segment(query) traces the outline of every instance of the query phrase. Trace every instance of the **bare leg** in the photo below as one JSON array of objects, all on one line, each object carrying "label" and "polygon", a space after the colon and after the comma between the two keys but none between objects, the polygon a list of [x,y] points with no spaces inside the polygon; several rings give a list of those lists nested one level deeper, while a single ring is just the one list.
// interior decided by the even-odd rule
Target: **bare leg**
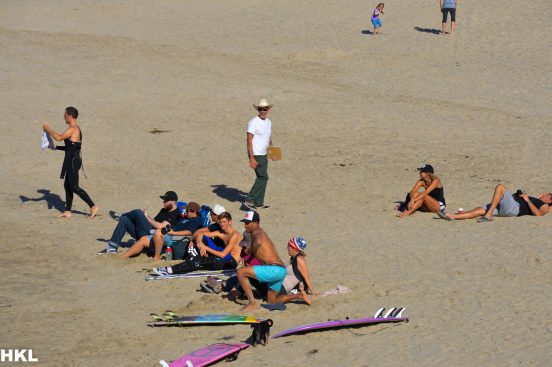
[{"label": "bare leg", "polygon": [[256,278],[255,271],[254,273],[253,267],[247,266],[249,267],[242,268],[237,271],[237,276],[241,286],[248,299],[248,304],[239,311],[249,311],[258,308],[258,305],[256,304],[250,282],[248,278]]},{"label": "bare leg", "polygon": [[161,258],[161,253],[164,243],[163,235],[162,234],[160,229],[156,229],[153,236],[154,248],[154,256],[153,261],[159,261]]},{"label": "bare leg", "polygon": [[287,303],[293,300],[300,299],[302,299],[307,305],[311,305],[312,303],[311,299],[310,298],[302,288],[299,293],[295,294],[277,294],[275,298],[272,301],[270,298],[270,291],[269,293],[269,297],[267,297],[268,304],[269,303]]},{"label": "bare leg", "polygon": [[455,23],[457,22],[453,21],[451,23],[451,35],[455,33]]},{"label": "bare leg", "polygon": [[149,236],[142,236],[139,240],[134,243],[131,248],[130,248],[123,254],[122,255],[123,258],[127,258],[139,255],[145,248],[149,247],[149,240],[150,242]]},{"label": "bare leg", "polygon": [[[424,201],[422,200],[418,200],[420,201],[416,201],[416,202],[412,208],[406,210],[397,216],[398,218],[402,218],[406,217],[410,215],[418,209],[424,204]],[[412,200],[415,200],[418,196],[420,194],[416,194]]]},{"label": "bare leg", "polygon": [[442,33],[443,35],[446,34],[446,23],[442,23]]},{"label": "bare leg", "polygon": [[426,209],[430,212],[434,213],[438,213],[440,210],[440,206],[439,201],[438,201],[432,197],[428,196],[425,196],[423,199],[423,203]]},{"label": "bare leg", "polygon": [[504,185],[502,184],[498,184],[495,188],[495,189],[491,203],[491,204],[484,216],[489,219],[491,219],[493,211],[495,210],[502,199],[506,190]]},{"label": "bare leg", "polygon": [[483,216],[485,213],[485,209],[481,207],[479,207],[463,213],[461,214],[447,214],[448,217],[455,220],[471,219]]},{"label": "bare leg", "polygon": [[70,218],[72,214],[71,215],[71,211],[64,211],[64,212],[56,217],[61,218]]},{"label": "bare leg", "polygon": [[100,208],[96,205],[94,205],[94,206],[90,208],[89,219],[93,219],[96,215]]}]

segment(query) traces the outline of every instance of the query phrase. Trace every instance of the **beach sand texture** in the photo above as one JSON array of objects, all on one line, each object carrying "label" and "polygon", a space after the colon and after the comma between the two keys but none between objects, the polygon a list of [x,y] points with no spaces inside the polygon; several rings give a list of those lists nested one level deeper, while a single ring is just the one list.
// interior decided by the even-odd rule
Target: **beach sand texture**
[{"label": "beach sand texture", "polygon": [[[263,97],[276,105],[271,112],[274,144],[282,147],[284,160],[270,164],[267,201],[273,208],[261,212],[261,222],[284,258],[289,237],[300,234],[309,241],[307,258],[315,287],[321,292],[344,284],[352,293],[315,300],[311,307],[290,303],[286,312],[257,311],[255,316],[274,319],[273,333],[303,324],[343,318],[369,317],[380,307],[405,306],[409,324],[384,325],[287,337],[242,352],[235,366],[547,366],[552,356],[551,251],[552,217],[501,219],[483,225],[470,221],[450,223],[420,212],[404,220],[395,218],[392,201],[402,199],[418,177],[415,167],[430,162],[443,182],[449,210],[474,208],[488,201],[497,182],[535,194],[551,190],[552,104],[551,28],[544,0],[533,1],[529,7],[512,0],[500,2],[460,1],[457,35],[438,35],[440,15],[436,1],[386,1],[382,36],[370,36],[370,12],[377,2],[293,1],[210,1],[5,0],[0,3],[0,128],[2,132],[0,219],[0,348],[31,348],[39,366],[151,366],[219,341],[241,342],[251,334],[248,326],[148,329],[148,313],[170,310],[188,314],[237,312],[239,305],[197,291],[199,280],[143,281],[152,261],[144,256],[125,261],[114,256],[96,256],[116,224],[106,213],[146,207],[153,213],[161,206],[157,196],[174,189],[183,200],[222,204],[235,216],[234,226],[241,230],[239,200],[255,179],[245,156],[245,123],[256,114],[251,105]],[[85,173],[80,182],[102,209],[100,218],[90,221],[77,212],[69,221],[55,218],[64,201],[63,181],[58,178],[63,153],[39,150],[40,125],[47,120],[56,131],[64,130],[63,109],[71,104],[80,110]],[[74,210],[87,213],[87,205],[75,197]]]}]

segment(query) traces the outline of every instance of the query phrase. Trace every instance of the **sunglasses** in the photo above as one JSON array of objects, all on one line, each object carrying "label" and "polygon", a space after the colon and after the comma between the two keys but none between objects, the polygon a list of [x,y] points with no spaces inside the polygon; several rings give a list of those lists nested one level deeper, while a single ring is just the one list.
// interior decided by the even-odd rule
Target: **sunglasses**
[{"label": "sunglasses", "polygon": [[270,109],[267,107],[260,107],[259,106],[258,111],[267,111]]}]

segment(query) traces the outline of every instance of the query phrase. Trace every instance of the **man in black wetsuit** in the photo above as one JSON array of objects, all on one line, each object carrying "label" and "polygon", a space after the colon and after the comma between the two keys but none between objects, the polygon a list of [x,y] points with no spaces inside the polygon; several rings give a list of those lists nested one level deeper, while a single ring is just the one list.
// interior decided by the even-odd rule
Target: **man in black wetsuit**
[{"label": "man in black wetsuit", "polygon": [[65,122],[69,126],[63,133],[59,134],[52,129],[47,122],[43,124],[44,131],[57,141],[64,141],[65,146],[57,146],[56,149],[65,151],[65,155],[60,178],[64,180],[64,185],[66,196],[66,203],[64,212],[59,217],[67,218],[71,217],[71,211],[73,198],[73,194],[77,194],[90,208],[89,218],[92,219],[100,209],[94,203],[86,192],[79,185],[79,171],[82,166],[81,150],[82,138],[81,128],[77,125],[78,111],[75,107],[66,107],[64,115]]},{"label": "man in black wetsuit", "polygon": [[491,221],[493,216],[506,217],[516,217],[528,215],[539,216],[543,216],[549,213],[552,207],[552,193],[546,192],[542,193],[536,197],[531,197],[519,190],[513,195],[507,190],[503,184],[498,184],[495,189],[491,203],[473,209],[464,213],[454,214],[448,214],[444,212],[436,213],[442,218],[448,220],[452,220],[471,219],[480,217],[479,222],[486,222]]}]

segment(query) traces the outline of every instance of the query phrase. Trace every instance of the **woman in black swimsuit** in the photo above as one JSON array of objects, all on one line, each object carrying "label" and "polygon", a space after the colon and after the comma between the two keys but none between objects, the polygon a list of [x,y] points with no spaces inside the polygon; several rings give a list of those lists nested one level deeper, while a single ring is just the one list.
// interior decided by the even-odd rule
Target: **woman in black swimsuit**
[{"label": "woman in black swimsuit", "polygon": [[64,117],[65,121],[69,126],[61,135],[52,130],[46,122],[43,126],[44,131],[57,141],[64,140],[65,146],[57,146],[56,150],[63,150],[65,153],[60,179],[64,179],[64,185],[66,196],[66,202],[65,211],[59,217],[70,218],[73,199],[73,194],[77,194],[81,199],[87,203],[90,208],[89,219],[93,218],[97,213],[99,208],[91,199],[87,193],[83,189],[79,187],[79,171],[82,166],[81,150],[82,140],[82,134],[80,128],[77,124],[78,110],[73,107],[66,107]]},{"label": "woman in black swimsuit", "polygon": [[[426,164],[418,168],[420,178],[413,187],[409,194],[410,201],[407,204],[407,208],[400,214],[396,217],[403,218],[410,215],[417,210],[428,212],[437,213],[446,209],[446,202],[444,196],[444,189],[438,176],[434,175],[434,170],[432,166],[428,164]],[[421,187],[425,190],[420,191]]]}]

